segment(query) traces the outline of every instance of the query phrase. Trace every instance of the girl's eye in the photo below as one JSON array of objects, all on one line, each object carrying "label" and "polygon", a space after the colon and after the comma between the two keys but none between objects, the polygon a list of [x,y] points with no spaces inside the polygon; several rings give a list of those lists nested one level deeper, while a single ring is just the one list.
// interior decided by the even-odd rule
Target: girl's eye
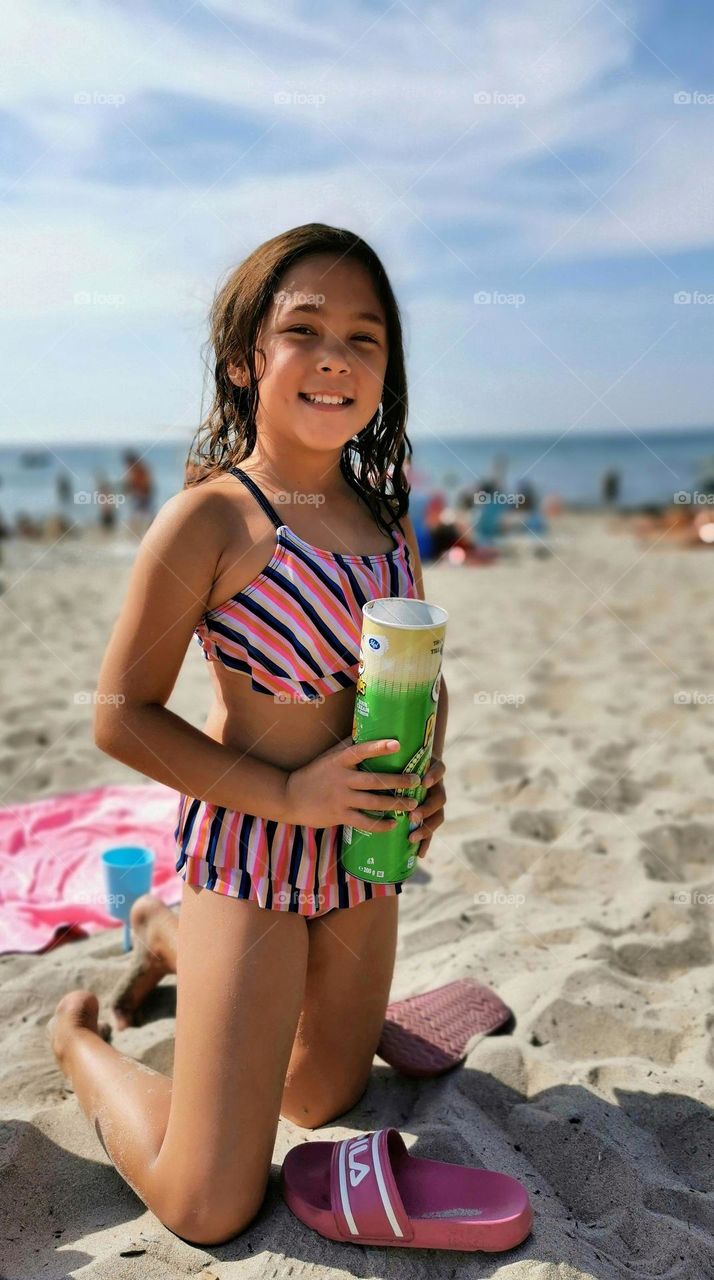
[{"label": "girl's eye", "polygon": [[[287,332],[295,332],[301,330],[308,332],[313,332],[308,326],[302,325],[294,326]],[[363,334],[361,335],[356,335],[356,338],[369,341],[377,345],[377,340],[370,335]]]}]

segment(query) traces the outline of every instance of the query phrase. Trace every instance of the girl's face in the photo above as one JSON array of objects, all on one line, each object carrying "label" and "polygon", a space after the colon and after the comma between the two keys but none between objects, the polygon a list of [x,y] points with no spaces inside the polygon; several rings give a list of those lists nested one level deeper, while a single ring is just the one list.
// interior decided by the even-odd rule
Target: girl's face
[{"label": "girl's face", "polygon": [[[348,258],[338,259],[332,254],[315,254],[298,260],[283,276],[262,324],[257,343],[256,370],[259,380],[258,431],[276,441],[313,450],[338,451],[370,421],[380,404],[388,356],[386,318],[367,268]],[[311,404],[307,397],[314,393],[347,398],[347,403],[338,407]],[[228,373],[234,382],[244,385],[245,376],[229,364]]]}]

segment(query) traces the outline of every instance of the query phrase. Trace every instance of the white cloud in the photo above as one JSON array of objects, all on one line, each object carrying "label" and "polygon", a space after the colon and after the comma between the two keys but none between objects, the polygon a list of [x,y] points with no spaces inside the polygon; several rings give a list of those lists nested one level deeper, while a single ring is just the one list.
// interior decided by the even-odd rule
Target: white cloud
[{"label": "white cloud", "polygon": [[[619,257],[653,266],[653,289],[668,287],[673,278],[653,257],[711,246],[712,160],[707,138],[714,107],[675,107],[671,97],[680,84],[654,57],[637,59],[649,72],[631,72],[636,39],[603,4],[514,0],[506,6],[426,5],[410,9],[398,1],[381,16],[355,5],[340,12],[340,22],[318,22],[304,4],[267,4],[239,16],[228,0],[186,6],[168,23],[147,5],[139,11],[90,0],[77,9],[48,0],[26,0],[7,9],[1,35],[6,47],[0,103],[36,142],[5,183],[10,190],[3,205],[2,327],[11,341],[32,322],[36,343],[50,345],[60,323],[72,326],[66,348],[85,349],[101,331],[107,360],[124,331],[199,334],[218,276],[263,239],[289,226],[316,219],[350,227],[369,239],[384,258],[397,290],[410,299],[407,329],[416,351],[420,343],[418,302],[441,279],[441,322],[454,331],[464,304],[486,276],[505,289],[517,288],[523,273],[533,291],[553,265]],[[161,95],[194,98],[195,108],[233,113],[238,143],[225,143],[225,174],[212,148],[209,174],[205,139],[194,130],[183,137],[171,123],[171,100],[160,115],[169,125],[166,137],[155,141],[149,107]],[[543,362],[544,396],[532,396],[540,372],[532,370],[525,404],[522,383],[481,370],[480,386],[499,396],[503,415],[551,413],[556,374]],[[634,333],[645,329],[653,293],[648,288],[628,303]],[[325,94],[322,106],[274,104],[276,91]],[[522,105],[473,102],[478,92],[524,97]],[[133,392],[148,415],[154,412],[154,390],[140,380]],[[71,409],[54,396],[56,419],[76,421],[80,399],[71,395]],[[606,200],[577,221],[592,199],[577,174],[598,194],[616,182]],[[118,166],[121,161],[153,179],[123,183]],[[455,357],[466,372],[476,348],[473,335]],[[123,298],[122,304],[75,302],[76,293]],[[94,94],[122,94],[127,102],[117,108],[93,99]],[[552,313],[544,318],[554,343],[564,339]],[[602,289],[599,305],[612,307],[615,294]],[[89,104],[74,102],[77,93],[90,94]]]}]

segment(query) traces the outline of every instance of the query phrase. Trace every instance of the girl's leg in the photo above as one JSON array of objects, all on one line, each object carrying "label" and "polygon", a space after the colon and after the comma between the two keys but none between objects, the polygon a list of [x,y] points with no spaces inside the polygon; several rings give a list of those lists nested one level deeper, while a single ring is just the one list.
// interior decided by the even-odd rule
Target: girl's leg
[{"label": "girl's leg", "polygon": [[293,913],[267,912],[256,904],[185,886],[178,925],[179,940],[174,1081],[124,1056],[96,1033],[96,999],[91,992],[72,992],[61,1001],[49,1028],[60,1067],[70,1079],[79,1102],[120,1174],[149,1208],[172,1232],[194,1243],[223,1243],[243,1229],[257,1213],[265,1195],[286,1073],[303,998],[308,957],[308,933],[305,919]]},{"label": "girl's leg", "polygon": [[361,1098],[369,1079],[373,1057],[382,1032],[394,966],[398,918],[398,895],[375,899],[310,920],[308,964],[304,1001],[285,1083],[281,1112],[286,1119],[305,1127],[318,1128],[349,1110]]}]

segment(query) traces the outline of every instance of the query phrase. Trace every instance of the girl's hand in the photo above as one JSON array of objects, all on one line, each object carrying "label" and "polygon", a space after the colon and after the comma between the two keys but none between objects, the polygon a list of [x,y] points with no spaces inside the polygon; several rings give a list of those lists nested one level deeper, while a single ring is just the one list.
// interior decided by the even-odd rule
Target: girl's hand
[{"label": "girl's hand", "polygon": [[442,781],[445,774],[445,763],[433,756],[421,785],[428,788],[428,794],[411,816],[412,821],[426,820],[408,836],[410,843],[419,843],[418,857],[422,858],[426,855],[433,833],[445,820],[444,810],[446,799],[445,788]]},{"label": "girl's hand", "polygon": [[343,824],[374,832],[389,831],[396,825],[393,819],[369,817],[360,810],[389,811],[412,811],[418,803],[416,797],[385,795],[385,791],[417,788],[422,780],[416,774],[376,773],[358,769],[357,765],[364,760],[387,755],[398,749],[399,744],[389,745],[392,740],[384,739],[353,744],[350,735],[303,767],[289,773],[284,792],[284,820],[290,823],[322,827]]}]

